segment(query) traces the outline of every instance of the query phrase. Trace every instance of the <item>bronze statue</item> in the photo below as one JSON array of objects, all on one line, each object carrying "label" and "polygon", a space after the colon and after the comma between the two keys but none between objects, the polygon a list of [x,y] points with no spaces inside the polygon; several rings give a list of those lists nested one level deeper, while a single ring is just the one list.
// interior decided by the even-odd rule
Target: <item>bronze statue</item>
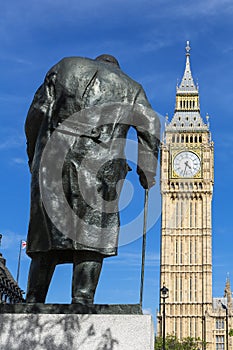
[{"label": "bronze statue", "polygon": [[[102,55],[94,59],[76,57],[64,58],[49,70],[43,83],[37,91],[29,110],[25,126],[29,164],[32,176],[31,183],[31,204],[30,219],[27,243],[27,254],[32,258],[29,275],[26,302],[31,303],[37,302],[44,303],[56,264],[73,262],[72,303],[92,304],[104,257],[116,255],[119,229],[118,196],[121,190],[123,181],[130,169],[125,159],[124,146],[128,130],[132,126],[136,129],[138,138],[138,172],[141,185],[146,188],[153,186],[157,163],[159,143],[160,125],[159,119],[152,109],[141,86],[122,72],[116,59],[109,55]],[[60,193],[64,192],[63,204],[75,215],[70,219],[60,203]],[[55,180],[57,173],[61,173],[62,191]],[[59,161],[65,146],[67,151],[62,162],[62,170]],[[48,151],[48,144],[55,135],[57,137]],[[82,167],[85,161],[89,161],[88,166]],[[45,177],[48,172],[50,180]],[[97,161],[98,165],[93,165]]]}]

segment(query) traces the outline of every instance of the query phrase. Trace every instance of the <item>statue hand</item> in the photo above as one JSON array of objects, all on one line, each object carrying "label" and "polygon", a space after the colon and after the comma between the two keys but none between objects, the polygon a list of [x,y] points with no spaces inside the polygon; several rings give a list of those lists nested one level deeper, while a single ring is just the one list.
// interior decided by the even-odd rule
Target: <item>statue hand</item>
[{"label": "statue hand", "polygon": [[154,177],[149,173],[145,173],[141,172],[139,176],[139,180],[141,184],[144,189],[149,189],[154,186],[156,182],[155,181]]}]

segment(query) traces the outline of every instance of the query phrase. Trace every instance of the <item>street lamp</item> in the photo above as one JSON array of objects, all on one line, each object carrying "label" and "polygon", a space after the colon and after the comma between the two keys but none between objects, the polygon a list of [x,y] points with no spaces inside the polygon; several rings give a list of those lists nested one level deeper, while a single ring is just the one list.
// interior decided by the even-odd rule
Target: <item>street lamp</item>
[{"label": "street lamp", "polygon": [[165,350],[165,299],[168,298],[169,294],[169,289],[167,288],[166,287],[164,283],[163,286],[160,290],[160,294],[161,298],[163,301],[163,327],[162,325],[163,333],[163,350]]},{"label": "street lamp", "polygon": [[222,308],[226,311],[226,350],[228,350],[228,310],[227,306],[223,304],[221,300],[220,300]]}]

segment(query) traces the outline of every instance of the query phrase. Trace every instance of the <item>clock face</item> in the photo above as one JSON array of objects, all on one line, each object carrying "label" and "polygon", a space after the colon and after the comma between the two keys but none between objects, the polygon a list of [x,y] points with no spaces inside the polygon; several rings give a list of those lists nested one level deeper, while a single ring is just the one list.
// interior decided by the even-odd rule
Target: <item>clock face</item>
[{"label": "clock face", "polygon": [[188,178],[195,176],[198,172],[200,170],[201,164],[199,157],[194,153],[189,151],[183,151],[185,152],[181,152],[175,156],[173,166],[174,170],[178,176]]}]

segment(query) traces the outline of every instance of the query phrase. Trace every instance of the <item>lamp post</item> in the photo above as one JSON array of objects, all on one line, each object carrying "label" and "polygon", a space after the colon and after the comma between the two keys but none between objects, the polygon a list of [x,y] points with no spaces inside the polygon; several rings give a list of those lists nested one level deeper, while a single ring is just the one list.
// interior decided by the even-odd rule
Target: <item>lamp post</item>
[{"label": "lamp post", "polygon": [[160,290],[160,294],[161,298],[163,301],[163,327],[162,325],[163,333],[162,332],[163,339],[163,348],[161,349],[165,350],[165,299],[168,298],[169,294],[169,289],[167,288],[166,287],[164,283],[163,286]]},{"label": "lamp post", "polygon": [[221,305],[224,310],[225,310],[226,314],[226,350],[228,350],[228,307],[221,302]]}]

